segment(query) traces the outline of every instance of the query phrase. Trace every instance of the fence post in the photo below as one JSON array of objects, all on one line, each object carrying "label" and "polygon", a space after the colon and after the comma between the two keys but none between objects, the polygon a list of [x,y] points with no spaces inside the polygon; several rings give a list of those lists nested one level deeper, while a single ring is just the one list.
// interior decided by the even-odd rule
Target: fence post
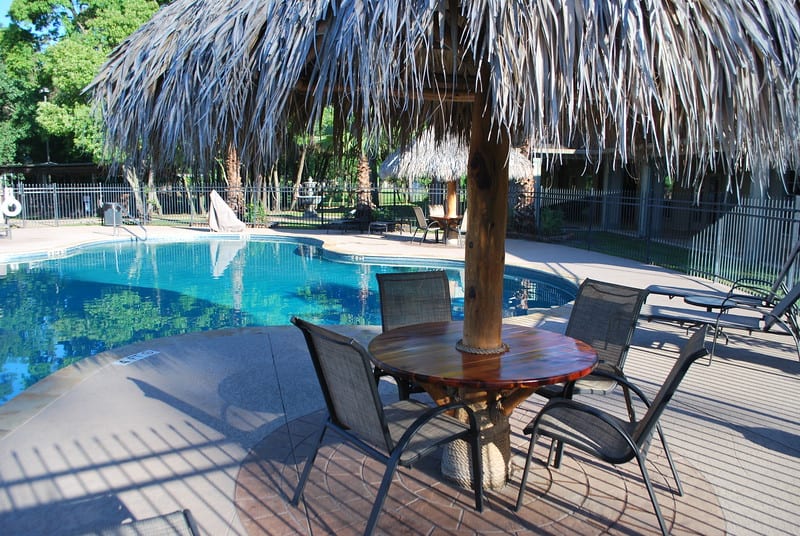
[{"label": "fence post", "polygon": [[56,183],[51,185],[53,197],[54,212],[55,226],[58,227],[59,225],[59,217],[60,219],[59,213],[60,213],[59,209],[58,198],[57,187]]},{"label": "fence post", "polygon": [[[795,195],[793,199],[791,212],[790,237],[789,246],[791,252],[800,240],[800,221],[798,221],[798,215],[800,212],[800,196]],[[787,281],[793,282],[798,280],[797,272],[798,270],[798,262],[793,262],[785,279]]]},{"label": "fence post", "polygon": [[541,194],[541,183],[542,157],[535,157],[531,159],[533,169],[534,189],[533,193],[534,199],[533,198],[534,208],[534,224],[537,233],[541,236],[541,207],[542,203]]},{"label": "fence post", "polygon": [[591,247],[592,241],[593,226],[595,219],[597,216],[597,205],[603,201],[598,197],[600,196],[595,196],[595,191],[593,187],[592,189],[588,191],[588,196],[590,208],[589,221],[589,225],[587,235],[587,250],[592,251]]},{"label": "fence post", "polygon": [[652,260],[651,244],[652,238],[652,229],[653,225],[655,197],[653,189],[651,187],[648,191],[648,198],[645,203],[649,205],[647,209],[647,218],[645,230],[645,240],[646,244],[645,253],[645,264],[651,264]]}]

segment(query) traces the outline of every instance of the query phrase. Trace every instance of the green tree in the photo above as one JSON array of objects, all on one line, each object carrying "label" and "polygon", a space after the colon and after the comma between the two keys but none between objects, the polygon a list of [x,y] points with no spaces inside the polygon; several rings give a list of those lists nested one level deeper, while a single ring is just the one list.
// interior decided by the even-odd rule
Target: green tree
[{"label": "green tree", "polygon": [[157,10],[161,3],[153,0],[61,0],[57,1],[39,0],[14,0],[10,7],[11,28],[15,28],[19,35],[28,35],[33,38],[35,66],[40,67],[27,72],[37,72],[36,89],[27,91],[27,98],[36,102],[35,120],[30,129],[40,128],[53,150],[53,159],[69,160],[100,159],[102,155],[99,130],[88,104],[88,96],[82,92],[98,71],[110,51]]},{"label": "green tree", "polygon": [[30,33],[15,26],[0,28],[0,163],[12,163],[30,160],[31,151],[41,140],[40,132],[36,125],[35,120],[38,83],[35,41]]}]

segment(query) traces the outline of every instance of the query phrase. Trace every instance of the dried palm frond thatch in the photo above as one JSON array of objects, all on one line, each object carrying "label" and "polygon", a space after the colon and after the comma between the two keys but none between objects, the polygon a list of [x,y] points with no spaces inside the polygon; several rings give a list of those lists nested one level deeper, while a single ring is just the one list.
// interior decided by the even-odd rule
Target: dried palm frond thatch
[{"label": "dried palm frond thatch", "polygon": [[[379,175],[383,178],[393,177],[409,179],[430,178],[443,182],[456,181],[467,174],[468,144],[451,135],[437,139],[433,131],[426,131],[421,135],[414,139],[411,144],[388,155],[379,168]],[[509,152],[509,179],[533,179],[534,171],[531,161],[515,149]]]},{"label": "dried palm frond thatch", "polygon": [[115,51],[90,87],[106,121],[107,146],[129,161],[176,162],[205,167],[232,142],[244,162],[256,163],[275,155],[288,131],[311,130],[329,104],[359,122],[369,140],[396,131],[414,132],[429,124],[439,132],[469,132],[471,103],[476,89],[485,89],[495,128],[522,136],[533,146],[573,147],[595,154],[610,149],[622,162],[643,155],[658,155],[675,166],[692,160],[700,167],[721,161],[743,166],[797,166],[799,138],[800,9],[794,0],[719,0],[714,2],[590,0],[580,1],[526,0],[359,0],[177,0],[163,8]]},{"label": "dried palm frond thatch", "polygon": [[650,157],[665,160],[672,176],[692,180],[686,169],[703,169],[721,162],[755,170],[797,168],[800,153],[800,8],[794,0],[175,0],[118,47],[89,88],[105,120],[107,147],[129,163],[157,167],[177,162],[203,171],[225,150],[235,150],[243,163],[254,169],[275,158],[286,136],[297,130],[312,132],[329,106],[335,109],[335,124],[343,127],[347,118],[369,143],[396,132],[416,133],[428,128],[470,139],[467,199],[469,232],[465,254],[464,351],[501,352],[501,304],[508,183],[507,157],[512,137],[533,147],[569,147],[593,155],[609,155],[621,162]]}]

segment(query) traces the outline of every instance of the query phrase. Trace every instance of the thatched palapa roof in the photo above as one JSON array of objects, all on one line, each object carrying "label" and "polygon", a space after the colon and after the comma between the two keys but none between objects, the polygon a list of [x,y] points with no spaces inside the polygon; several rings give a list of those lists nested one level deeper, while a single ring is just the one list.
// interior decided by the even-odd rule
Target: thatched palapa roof
[{"label": "thatched palapa roof", "polygon": [[[439,133],[451,130],[469,131],[471,101],[476,88],[486,87],[494,124],[535,146],[576,147],[591,153],[611,149],[622,161],[652,153],[678,166],[692,157],[701,165],[721,160],[743,165],[797,166],[800,135],[799,103],[800,9],[794,0],[649,1],[457,0],[179,0],[167,5],[116,49],[90,88],[105,118],[107,146],[129,162],[174,163],[206,167],[232,143],[244,162],[257,163],[275,156],[287,132],[312,129],[330,103],[364,129],[368,139],[399,131],[414,132],[433,124]],[[479,76],[479,64],[487,67],[488,78]]]},{"label": "thatched palapa roof", "polygon": [[[276,157],[288,133],[313,130],[329,106],[335,109],[335,124],[339,131],[347,126],[364,135],[368,144],[400,132],[410,135],[431,127],[440,136],[449,131],[470,141],[467,203],[469,207],[465,270],[464,328],[459,350],[501,353],[501,305],[508,184],[507,157],[512,139],[535,147],[571,147],[593,154],[611,154],[622,163],[637,158],[663,158],[673,176],[689,179],[685,170],[723,162],[753,169],[800,167],[800,7],[796,0],[220,0],[175,0],[117,48],[90,88],[106,122],[106,145],[129,164],[159,167],[176,163],[206,171],[220,155],[233,150],[243,163],[256,170]],[[513,402],[503,399],[498,407],[513,408]]]},{"label": "thatched palapa roof", "polygon": [[[458,180],[467,174],[468,144],[449,134],[437,140],[434,132],[429,130],[413,140],[411,144],[390,154],[380,165],[379,173],[382,178],[394,177],[410,179],[429,178],[446,182]],[[509,179],[533,179],[534,170],[530,160],[516,150],[509,152]]]}]

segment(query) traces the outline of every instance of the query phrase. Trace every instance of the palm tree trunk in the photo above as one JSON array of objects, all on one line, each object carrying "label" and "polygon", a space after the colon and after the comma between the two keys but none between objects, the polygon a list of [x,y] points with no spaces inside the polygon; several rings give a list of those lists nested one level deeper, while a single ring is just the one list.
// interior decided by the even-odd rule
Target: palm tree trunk
[{"label": "palm tree trunk", "polygon": [[297,198],[299,194],[304,169],[304,165],[307,154],[308,148],[308,144],[303,146],[303,147],[293,189],[293,196],[292,203],[289,210],[295,210],[298,200]]},{"label": "palm tree trunk", "polygon": [[161,215],[162,208],[159,200],[157,194],[155,182],[155,171],[151,168],[148,173],[147,200],[147,206],[152,208],[150,208],[149,212],[154,212]]},{"label": "palm tree trunk", "polygon": [[130,211],[131,207],[127,207],[129,216],[134,217],[138,217],[145,214],[142,199],[140,193],[140,183],[136,169],[130,166],[124,166],[124,176],[132,191],[134,204],[134,210]]},{"label": "palm tree trunk", "polygon": [[280,183],[278,171],[277,164],[273,164],[270,174],[270,179],[272,186],[272,191],[273,201],[271,205],[271,209],[277,211],[281,210],[281,200]]},{"label": "palm tree trunk", "polygon": [[231,142],[227,149],[225,163],[225,174],[229,190],[228,197],[228,204],[238,216],[242,216],[244,207],[244,197],[242,188],[241,169],[240,158],[236,149]]},{"label": "palm tree trunk", "polygon": [[372,190],[370,180],[371,172],[368,155],[362,149],[358,164],[357,193],[357,205],[373,206],[371,195]]}]

